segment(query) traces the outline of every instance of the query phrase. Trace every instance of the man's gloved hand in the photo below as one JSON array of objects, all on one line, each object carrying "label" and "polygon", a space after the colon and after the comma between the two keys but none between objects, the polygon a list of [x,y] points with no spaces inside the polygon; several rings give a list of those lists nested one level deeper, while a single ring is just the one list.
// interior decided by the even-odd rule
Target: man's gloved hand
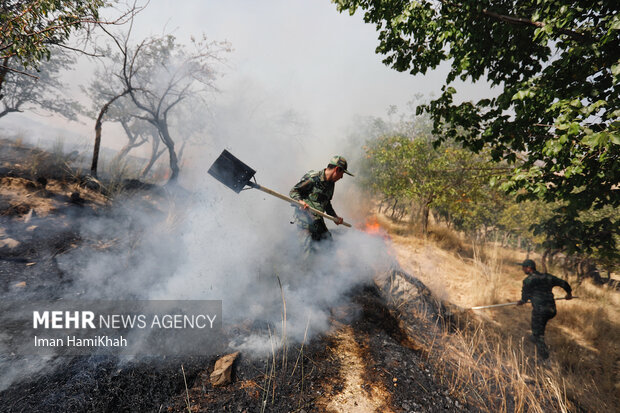
[{"label": "man's gloved hand", "polygon": [[526,302],[522,300],[519,300],[516,305],[519,306],[521,306],[525,304]]},{"label": "man's gloved hand", "polygon": [[568,293],[565,298],[567,300],[571,300],[573,297],[571,293]]},{"label": "man's gloved hand", "polygon": [[333,221],[338,225],[339,225],[343,223],[344,221],[342,217],[335,217],[336,219],[336,221]]}]

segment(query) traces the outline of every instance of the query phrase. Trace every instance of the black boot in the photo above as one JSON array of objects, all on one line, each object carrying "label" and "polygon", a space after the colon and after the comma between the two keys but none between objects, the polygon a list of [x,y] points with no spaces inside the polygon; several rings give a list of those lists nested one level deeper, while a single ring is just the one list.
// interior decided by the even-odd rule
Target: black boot
[{"label": "black boot", "polygon": [[544,360],[548,359],[549,357],[548,347],[546,345],[544,341],[544,337],[542,336],[534,336],[535,339],[538,355]]}]

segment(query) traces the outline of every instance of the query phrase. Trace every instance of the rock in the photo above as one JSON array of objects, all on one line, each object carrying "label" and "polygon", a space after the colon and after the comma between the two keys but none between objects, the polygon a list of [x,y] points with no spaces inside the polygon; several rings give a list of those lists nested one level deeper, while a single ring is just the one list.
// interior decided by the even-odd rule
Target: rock
[{"label": "rock", "polygon": [[94,191],[98,191],[102,190],[102,187],[100,183],[94,179],[89,177],[87,177],[84,182],[83,186],[89,189]]},{"label": "rock", "polygon": [[29,212],[24,216],[24,223],[29,223],[31,219],[37,216],[35,211],[34,208],[31,208]]},{"label": "rock", "polygon": [[48,180],[44,177],[38,177],[36,180],[37,184],[42,188],[45,188],[48,183]]},{"label": "rock", "polygon": [[150,190],[156,187],[156,185],[140,181],[141,180],[133,179],[125,179],[122,181],[122,185],[125,190]]},{"label": "rock", "polygon": [[240,352],[235,352],[222,357],[216,361],[213,373],[210,376],[210,381],[213,386],[223,386],[232,383],[232,370],[233,364]]},{"label": "rock", "polygon": [[70,196],[70,202],[77,205],[83,205],[85,202],[85,200],[81,197],[79,192],[72,192]]},{"label": "rock", "polygon": [[0,249],[2,248],[13,249],[19,246],[20,242],[14,239],[10,238],[6,238],[4,239],[0,239]]}]

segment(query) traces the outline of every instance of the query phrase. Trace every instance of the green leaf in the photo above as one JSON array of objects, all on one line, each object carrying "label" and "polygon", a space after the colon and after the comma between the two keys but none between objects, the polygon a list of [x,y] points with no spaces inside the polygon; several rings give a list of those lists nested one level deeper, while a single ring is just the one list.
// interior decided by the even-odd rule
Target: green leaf
[{"label": "green leaf", "polygon": [[532,89],[526,89],[518,91],[516,94],[512,96],[511,100],[523,100],[526,98],[531,98],[535,96],[535,94]]}]

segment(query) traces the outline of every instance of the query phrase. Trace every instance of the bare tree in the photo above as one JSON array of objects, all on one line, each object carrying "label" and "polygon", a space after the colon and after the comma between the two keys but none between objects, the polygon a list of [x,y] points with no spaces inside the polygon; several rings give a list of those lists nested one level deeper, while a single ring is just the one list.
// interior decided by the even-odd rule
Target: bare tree
[{"label": "bare tree", "polygon": [[[113,85],[114,92],[107,93],[109,105],[101,108],[103,115],[112,104],[126,95],[136,108],[130,112],[131,116],[147,122],[157,130],[157,135],[168,151],[171,172],[169,181],[175,181],[179,173],[179,163],[178,154],[175,148],[175,140],[170,131],[172,113],[178,108],[181,102],[192,100],[204,102],[208,93],[215,91],[214,82],[216,75],[214,68],[215,63],[220,62],[222,53],[231,49],[228,43],[207,41],[206,36],[199,40],[193,38],[189,46],[178,43],[175,37],[171,35],[158,36],[146,38],[134,46],[130,42],[131,26],[125,35],[116,35],[101,27],[110,37],[118,52],[109,54],[111,61],[110,66],[106,68],[108,83]],[[159,155],[158,145],[153,144],[152,156],[146,168],[146,174]],[[90,90],[106,90],[107,85],[94,86]]]},{"label": "bare tree", "polygon": [[151,125],[140,119],[133,117],[126,113],[122,113],[118,120],[123,128],[128,139],[127,143],[120,150],[115,157],[115,160],[120,160],[127,156],[132,149],[139,147],[149,141],[153,136],[155,131]]},{"label": "bare tree", "polygon": [[191,98],[203,99],[206,93],[214,90],[215,73],[212,65],[219,60],[222,52],[230,49],[228,43],[208,42],[205,37],[200,41],[192,40],[192,50],[176,41],[174,36],[168,35],[161,37],[154,37],[144,40],[131,50],[126,49],[127,60],[123,68],[123,81],[133,102],[140,111],[138,117],[150,123],[157,129],[162,142],[168,150],[171,173],[169,181],[174,181],[178,178],[179,170],[177,153],[175,149],[175,141],[170,132],[170,115],[180,102]]},{"label": "bare tree", "polygon": [[152,134],[151,144],[152,142],[151,154],[149,160],[140,173],[140,178],[145,178],[148,174],[154,165],[161,156],[165,151],[166,149],[164,148],[160,150],[161,139],[158,132],[154,131]]}]

